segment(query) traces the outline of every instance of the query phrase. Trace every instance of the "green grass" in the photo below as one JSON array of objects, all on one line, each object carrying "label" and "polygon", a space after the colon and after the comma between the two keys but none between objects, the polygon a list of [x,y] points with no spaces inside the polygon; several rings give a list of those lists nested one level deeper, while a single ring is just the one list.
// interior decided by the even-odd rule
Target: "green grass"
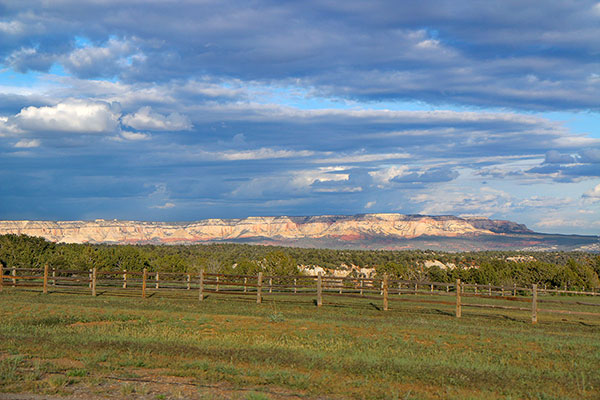
[{"label": "green grass", "polygon": [[[600,318],[541,314],[537,325],[531,325],[529,312],[463,308],[463,318],[455,319],[453,306],[390,301],[390,310],[384,313],[376,301],[325,296],[325,306],[316,308],[311,297],[266,297],[262,305],[256,305],[254,297],[243,298],[209,295],[201,304],[191,295],[178,299],[159,293],[145,300],[133,297],[91,296],[56,293],[44,294],[7,289],[0,296],[0,392],[72,393],[87,385],[116,396],[143,392],[152,398],[177,398],[175,392],[183,387],[198,398],[217,398],[262,399],[294,394],[305,398],[510,399],[595,399],[600,397]],[[120,379],[118,387],[107,384],[111,380]],[[155,382],[179,382],[161,386]],[[508,305],[528,306],[506,301]],[[216,389],[226,397],[214,395]]]}]

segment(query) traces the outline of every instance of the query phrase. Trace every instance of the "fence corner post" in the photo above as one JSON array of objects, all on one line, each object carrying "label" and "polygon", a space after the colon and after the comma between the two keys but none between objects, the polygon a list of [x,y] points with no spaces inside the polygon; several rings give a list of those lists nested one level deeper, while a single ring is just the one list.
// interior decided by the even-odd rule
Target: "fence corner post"
[{"label": "fence corner post", "polygon": [[461,306],[461,283],[460,279],[457,279],[456,282],[456,318],[461,318],[462,311]]},{"label": "fence corner post", "polygon": [[322,272],[320,271],[318,272],[317,281],[317,307],[321,307],[322,305]]},{"label": "fence corner post", "polygon": [[384,273],[383,280],[383,310],[386,311],[388,310],[388,274],[386,273]]},{"label": "fence corner post", "polygon": [[43,288],[43,294],[47,294],[48,292],[48,266],[49,265],[45,264],[44,269]]},{"label": "fence corner post", "polygon": [[146,293],[147,275],[147,268],[145,268],[143,269],[142,288],[142,298],[146,298]]},{"label": "fence corner post", "polygon": [[260,272],[258,273],[257,282],[257,297],[256,302],[257,304],[261,304],[262,302],[262,272]]},{"label": "fence corner post", "polygon": [[537,284],[533,284],[532,287],[532,308],[531,310],[532,314],[531,316],[532,320],[532,324],[536,324],[537,322]]},{"label": "fence corner post", "polygon": [[125,270],[127,269],[123,270],[123,286],[122,286],[125,290],[127,287],[127,270]]},{"label": "fence corner post", "polygon": [[199,301],[203,301],[204,296],[203,291],[204,293],[204,269],[201,269],[199,276]]},{"label": "fence corner post", "polygon": [[92,270],[92,283],[91,281],[92,287],[92,296],[96,296],[96,288],[97,270],[95,266]]},{"label": "fence corner post", "polygon": [[2,292],[3,290],[4,270],[3,272],[4,267],[1,261],[0,263],[0,292]]}]

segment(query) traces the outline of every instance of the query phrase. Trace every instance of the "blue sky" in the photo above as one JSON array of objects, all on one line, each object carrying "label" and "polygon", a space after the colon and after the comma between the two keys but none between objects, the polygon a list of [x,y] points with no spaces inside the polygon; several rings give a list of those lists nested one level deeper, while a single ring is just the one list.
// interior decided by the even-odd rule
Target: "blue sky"
[{"label": "blue sky", "polygon": [[266,215],[349,214],[387,212],[481,216],[518,221],[542,232],[596,234],[600,233],[600,3],[592,1],[526,1],[486,2],[462,1],[304,1],[182,1],[178,2],[101,0],[90,2],[24,0],[0,2],[0,219],[83,219],[106,218],[174,221]]}]

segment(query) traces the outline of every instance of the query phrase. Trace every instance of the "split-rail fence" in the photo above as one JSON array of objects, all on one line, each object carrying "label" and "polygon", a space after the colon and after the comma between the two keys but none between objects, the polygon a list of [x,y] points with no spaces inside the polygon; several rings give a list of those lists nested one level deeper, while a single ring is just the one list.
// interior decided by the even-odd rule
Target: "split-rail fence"
[{"label": "split-rail fence", "polygon": [[[149,271],[145,269],[141,271],[99,271],[95,268],[87,271],[50,268],[47,264],[42,268],[5,268],[0,264],[0,293],[5,288],[40,288],[43,294],[71,289],[84,290],[93,296],[106,293],[125,292],[146,298],[158,291],[188,292],[196,291],[198,301],[203,301],[208,294],[237,295],[253,296],[260,305],[265,296],[287,295],[313,297],[317,307],[322,307],[325,294],[330,299],[334,296],[348,297],[381,301],[380,309],[387,312],[390,302],[411,302],[455,306],[455,316],[460,319],[463,307],[524,311],[531,313],[531,323],[538,323],[538,313],[548,313],[600,317],[600,312],[588,311],[600,306],[600,291],[596,289],[585,291],[542,287],[534,284],[530,287],[506,286],[461,283],[460,279],[453,283],[392,279],[387,275],[371,278],[323,276],[320,272],[317,276],[298,275],[294,276],[268,276],[261,272],[256,275],[239,275],[201,272],[195,273]],[[539,308],[545,304],[555,304],[554,308]],[[523,306],[507,305],[507,301],[518,305]],[[573,308],[586,308],[584,312]],[[585,300],[591,298],[596,301]]]}]

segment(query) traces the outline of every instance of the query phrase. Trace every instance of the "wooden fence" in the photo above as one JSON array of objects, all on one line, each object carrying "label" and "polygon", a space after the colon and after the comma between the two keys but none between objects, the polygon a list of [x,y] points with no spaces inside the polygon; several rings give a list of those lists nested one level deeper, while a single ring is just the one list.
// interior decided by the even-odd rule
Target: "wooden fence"
[{"label": "wooden fence", "polygon": [[[237,275],[200,272],[196,273],[133,271],[98,271],[94,268],[88,271],[48,268],[15,268],[5,269],[0,263],[0,292],[5,288],[41,288],[43,294],[72,289],[83,290],[96,297],[99,293],[128,293],[145,298],[158,291],[187,292],[197,291],[198,300],[203,301],[208,294],[255,296],[257,303],[261,303],[264,296],[303,296],[314,297],[316,306],[321,308],[324,297],[348,297],[381,301],[381,310],[388,311],[390,302],[411,302],[455,306],[455,316],[461,318],[463,307],[524,311],[530,312],[532,324],[537,322],[539,313],[550,313],[600,317],[600,313],[568,309],[564,307],[600,307],[600,302],[582,301],[582,298],[599,296],[597,289],[590,291],[581,291],[533,286],[532,287],[502,286],[462,283],[459,279],[455,283],[433,282],[391,279],[386,275],[373,278],[336,277],[324,276],[320,273],[316,276],[266,276],[262,272],[257,275]],[[540,304],[556,304],[555,309],[539,308]],[[509,303],[526,303],[521,306],[505,304]]]}]

